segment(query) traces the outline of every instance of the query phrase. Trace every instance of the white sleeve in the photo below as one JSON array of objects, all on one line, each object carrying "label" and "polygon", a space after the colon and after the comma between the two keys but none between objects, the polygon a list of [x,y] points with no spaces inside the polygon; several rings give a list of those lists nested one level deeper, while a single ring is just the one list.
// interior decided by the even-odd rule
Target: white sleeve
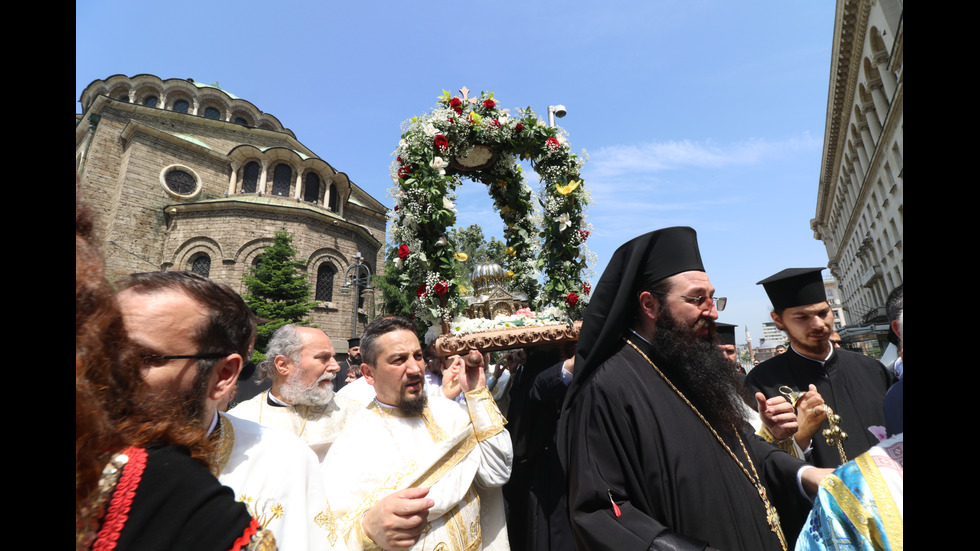
[{"label": "white sleeve", "polygon": [[466,402],[481,458],[481,462],[476,477],[477,483],[483,487],[498,487],[503,485],[509,480],[513,463],[513,448],[509,434],[504,428],[505,421],[489,390],[485,386],[466,393]]}]

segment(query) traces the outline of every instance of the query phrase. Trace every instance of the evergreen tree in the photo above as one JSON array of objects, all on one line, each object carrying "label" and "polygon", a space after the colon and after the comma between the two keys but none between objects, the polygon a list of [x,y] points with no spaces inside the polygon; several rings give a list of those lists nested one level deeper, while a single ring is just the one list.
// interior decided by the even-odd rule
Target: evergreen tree
[{"label": "evergreen tree", "polygon": [[297,252],[292,243],[292,235],[285,231],[275,233],[274,243],[258,256],[256,264],[245,277],[245,282],[248,292],[244,297],[245,301],[258,317],[270,321],[258,326],[257,334],[256,350],[264,350],[272,334],[279,328],[289,323],[310,324],[313,320],[307,315],[317,303],[309,301],[311,287],[302,262],[294,260]]}]

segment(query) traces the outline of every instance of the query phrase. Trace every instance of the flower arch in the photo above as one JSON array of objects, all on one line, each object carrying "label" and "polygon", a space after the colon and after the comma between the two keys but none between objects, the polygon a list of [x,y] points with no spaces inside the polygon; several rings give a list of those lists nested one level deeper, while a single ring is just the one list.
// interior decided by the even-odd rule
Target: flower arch
[{"label": "flower arch", "polygon": [[[388,232],[395,269],[385,276],[390,283],[416,294],[412,313],[430,326],[441,323],[444,332],[465,307],[455,275],[456,263],[468,261],[446,231],[455,224],[454,192],[464,176],[485,184],[505,227],[507,273],[516,288],[528,294],[535,309],[553,306],[567,319],[580,314],[591,287],[583,279],[590,255],[584,246],[592,227],[586,222],[585,209],[589,201],[579,173],[586,159],[571,152],[564,129],[548,126],[529,108],[516,110],[516,116],[511,118],[509,109],[500,109],[493,93],[481,92],[479,98],[470,98],[464,86],[459,97],[444,90],[431,113],[405,122],[392,170],[394,207]],[[543,183],[537,195],[525,184],[520,159],[528,160]],[[537,280],[540,271],[545,277],[538,295]],[[541,208],[536,212],[534,199]]]}]

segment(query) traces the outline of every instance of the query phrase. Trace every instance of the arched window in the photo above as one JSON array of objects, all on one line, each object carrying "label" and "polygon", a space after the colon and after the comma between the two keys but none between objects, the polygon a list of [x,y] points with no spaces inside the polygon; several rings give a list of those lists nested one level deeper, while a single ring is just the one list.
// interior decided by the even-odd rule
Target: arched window
[{"label": "arched window", "polygon": [[204,117],[209,119],[216,120],[220,120],[221,116],[220,111],[216,108],[210,106],[205,108]]},{"label": "arched window", "polygon": [[242,193],[254,193],[257,191],[257,187],[260,174],[260,164],[254,161],[251,161],[244,166],[243,173]]},{"label": "arched window", "polygon": [[315,295],[315,300],[329,302],[333,300],[333,281],[337,271],[329,262],[324,262],[319,267],[317,273]]},{"label": "arched window", "polygon": [[338,207],[339,201],[337,196],[338,194],[338,190],[336,184],[331,184],[329,190],[329,200],[328,209],[333,212],[338,212]]},{"label": "arched window", "polygon": [[194,257],[191,262],[191,271],[204,277],[209,277],[211,262],[210,257],[204,253],[200,253]]},{"label": "arched window", "polygon": [[244,118],[239,116],[235,116],[233,122],[236,124],[244,126],[248,126],[248,121]]},{"label": "arched window", "polygon": [[279,163],[274,169],[272,195],[287,196],[288,197],[292,178],[292,171],[288,164]]},{"label": "arched window", "polygon": [[304,200],[313,203],[317,202],[319,198],[320,180],[317,174],[313,172],[308,172],[305,178]]},{"label": "arched window", "polygon": [[145,106],[154,108],[157,107],[159,100],[157,96],[151,96],[144,98],[143,105]]},{"label": "arched window", "polygon": [[174,103],[173,110],[175,112],[184,113],[184,114],[188,113],[190,105],[188,101],[184,100],[179,100]]}]

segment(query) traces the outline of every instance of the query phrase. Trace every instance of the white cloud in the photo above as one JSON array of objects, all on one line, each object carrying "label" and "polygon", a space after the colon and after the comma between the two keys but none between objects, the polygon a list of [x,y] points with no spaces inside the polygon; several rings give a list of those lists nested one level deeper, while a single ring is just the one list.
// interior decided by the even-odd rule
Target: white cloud
[{"label": "white cloud", "polygon": [[587,165],[593,179],[615,178],[626,175],[636,176],[681,169],[715,169],[733,166],[747,166],[761,163],[788,152],[813,150],[819,151],[823,144],[808,134],[779,141],[754,138],[730,144],[720,145],[710,140],[702,142],[688,140],[645,143],[641,144],[607,146],[590,152],[590,161]]}]

